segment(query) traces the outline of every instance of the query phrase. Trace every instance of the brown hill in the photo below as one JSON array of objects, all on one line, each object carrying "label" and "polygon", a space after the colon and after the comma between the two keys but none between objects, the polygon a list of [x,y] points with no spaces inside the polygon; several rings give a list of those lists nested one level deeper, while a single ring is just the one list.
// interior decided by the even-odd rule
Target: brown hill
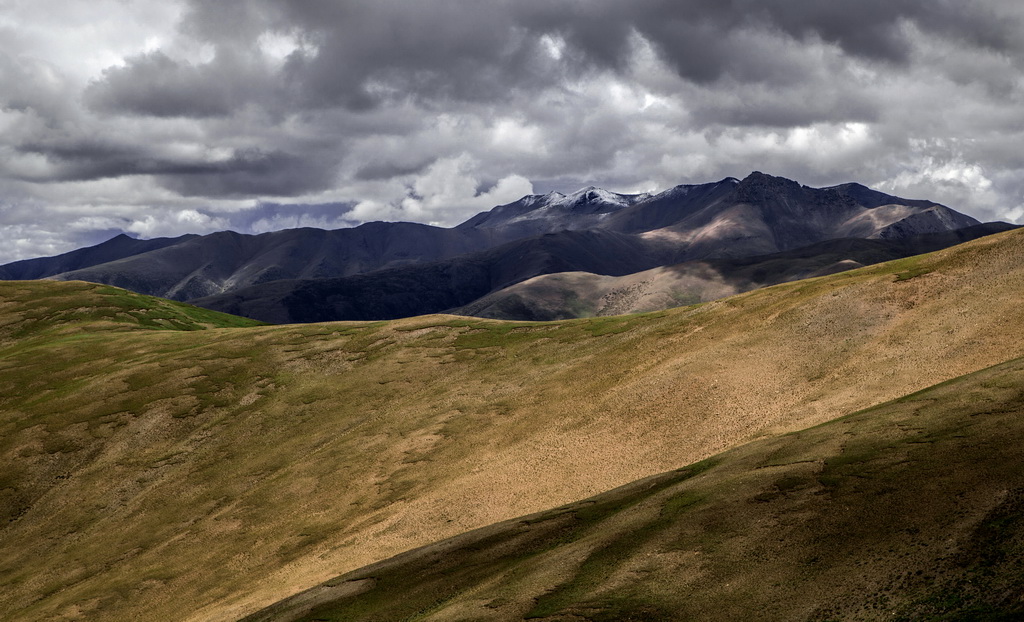
[{"label": "brown hill", "polygon": [[[134,325],[92,318],[90,311],[129,294],[79,283],[5,283],[0,286],[0,430],[0,507],[7,519],[0,531],[0,608],[12,620],[65,619],[223,620],[242,616],[341,573],[459,533],[579,499],[701,459],[746,441],[808,427],[1023,354],[1024,233],[1015,230],[935,253],[832,276],[777,286],[699,306],[643,315],[533,325],[435,316],[389,322],[185,330],[156,320],[142,303]],[[33,317],[39,330],[23,331],[25,319]],[[125,308],[113,318],[135,317]]]},{"label": "brown hill", "polygon": [[805,431],[751,443],[685,468],[652,477],[570,505],[480,529],[341,576],[246,618],[244,622],[454,620],[639,620],[643,621],[769,619],[776,621],[875,620],[1024,620],[1024,399],[1024,360],[1018,359]]}]

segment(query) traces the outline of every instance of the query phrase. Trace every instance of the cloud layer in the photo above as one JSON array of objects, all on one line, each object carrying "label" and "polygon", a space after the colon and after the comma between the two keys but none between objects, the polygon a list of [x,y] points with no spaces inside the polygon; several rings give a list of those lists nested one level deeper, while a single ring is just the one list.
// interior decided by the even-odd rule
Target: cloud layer
[{"label": "cloud layer", "polygon": [[83,12],[55,0],[5,0],[0,10],[0,262],[63,251],[120,230],[152,237],[227,228],[255,232],[290,226],[345,226],[377,218],[449,224],[532,191],[571,190],[591,182],[618,191],[654,190],[762,170],[818,186],[854,180],[903,196],[934,199],[983,219],[1019,220],[1024,214],[1021,140],[1024,136],[1024,8],[1011,0],[870,0],[854,3],[771,0],[498,0],[358,1],[296,0],[93,3]]}]

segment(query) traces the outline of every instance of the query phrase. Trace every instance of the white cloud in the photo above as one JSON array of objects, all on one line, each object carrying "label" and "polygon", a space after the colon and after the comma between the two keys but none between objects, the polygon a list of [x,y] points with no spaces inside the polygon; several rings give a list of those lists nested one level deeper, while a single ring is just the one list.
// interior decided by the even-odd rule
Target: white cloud
[{"label": "white cloud", "polygon": [[44,225],[20,224],[0,225],[0,239],[4,240],[0,248],[0,264],[33,257],[49,256],[73,250],[74,242],[63,232],[55,231]]},{"label": "white cloud", "polygon": [[412,220],[447,226],[452,226],[479,212],[500,204],[509,203],[533,192],[532,182],[522,176],[514,174],[503,177],[485,191],[477,190],[481,182],[475,172],[479,164],[468,155],[463,154],[457,157],[438,160],[411,184],[410,195],[401,202],[402,214]]},{"label": "white cloud", "polygon": [[1004,197],[996,191],[993,181],[986,175],[982,167],[955,156],[951,159],[940,159],[923,154],[913,165],[907,167],[891,179],[881,182],[878,186],[890,192],[905,196],[920,196],[924,193],[941,194],[943,203],[958,210],[971,213],[983,220],[995,219],[997,216],[1015,221],[1023,214],[1014,211],[1017,206],[1004,204]]},{"label": "white cloud", "polygon": [[329,230],[351,226],[353,219],[345,216],[328,217],[322,216],[312,216],[302,213],[295,214],[285,212],[256,220],[246,228],[246,232],[255,234],[264,233],[285,229],[309,227]]},{"label": "white cloud", "polygon": [[189,233],[208,233],[228,228],[228,222],[225,218],[212,216],[200,212],[194,209],[184,209],[175,211],[147,215],[143,218],[134,220],[124,226],[124,230],[147,238],[154,237],[172,237]]},{"label": "white cloud", "polygon": [[549,55],[551,59],[557,61],[563,58],[566,46],[565,39],[556,34],[547,33],[540,37],[540,42],[545,52]]},{"label": "white cloud", "polygon": [[538,126],[528,124],[521,119],[510,117],[504,117],[496,120],[491,129],[491,141],[494,148],[508,152],[512,151],[535,156],[546,155],[546,146],[543,139],[543,132]]},{"label": "white cloud", "polygon": [[61,67],[68,75],[83,83],[98,76],[104,68],[121,63],[124,58],[161,44],[173,35],[173,29],[183,15],[183,3],[174,1],[148,2],[126,2],[119,0],[96,0],[85,3],[69,2],[61,0],[4,0],[0,14],[0,39],[9,38],[8,32],[15,32],[20,53]]}]

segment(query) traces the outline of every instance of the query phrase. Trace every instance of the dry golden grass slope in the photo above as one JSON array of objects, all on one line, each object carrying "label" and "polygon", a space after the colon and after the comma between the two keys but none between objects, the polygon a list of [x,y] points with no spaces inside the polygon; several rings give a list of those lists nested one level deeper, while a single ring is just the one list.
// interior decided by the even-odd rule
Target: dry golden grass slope
[{"label": "dry golden grass slope", "polygon": [[1024,359],[1016,359],[802,431],[754,441],[681,469],[650,477],[573,504],[478,529],[348,573],[245,618],[243,622],[521,621],[640,622],[767,620],[774,622],[1018,622],[1024,618],[1024,375]]},{"label": "dry golden grass slope", "polygon": [[433,316],[390,322],[257,327],[231,318],[83,283],[0,283],[0,570],[0,620],[232,620],[344,572],[474,528],[570,502],[655,473],[685,465],[746,441],[807,427],[1024,354],[1024,231],[1013,231],[920,257],[754,292],[704,305],[643,315],[525,324]]}]

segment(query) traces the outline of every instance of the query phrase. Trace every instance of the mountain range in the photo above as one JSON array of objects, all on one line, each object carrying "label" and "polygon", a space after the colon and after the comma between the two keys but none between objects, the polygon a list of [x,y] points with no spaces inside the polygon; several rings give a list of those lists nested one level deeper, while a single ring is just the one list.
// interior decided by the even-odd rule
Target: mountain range
[{"label": "mountain range", "polygon": [[513,319],[546,319],[653,309],[706,300],[770,284],[932,250],[1008,228],[1002,224],[980,225],[975,219],[930,201],[902,199],[853,183],[814,189],[786,179],[756,172],[741,180],[729,178],[713,183],[677,186],[659,194],[622,195],[591,187],[569,194],[532,195],[480,214],[451,229],[410,223],[368,223],[354,228],[329,231],[305,228],[249,236],[232,232],[139,241],[122,235],[97,246],[50,258],[31,259],[0,266],[0,279],[82,280],[102,283],[271,322],[391,319],[444,311]]}]

